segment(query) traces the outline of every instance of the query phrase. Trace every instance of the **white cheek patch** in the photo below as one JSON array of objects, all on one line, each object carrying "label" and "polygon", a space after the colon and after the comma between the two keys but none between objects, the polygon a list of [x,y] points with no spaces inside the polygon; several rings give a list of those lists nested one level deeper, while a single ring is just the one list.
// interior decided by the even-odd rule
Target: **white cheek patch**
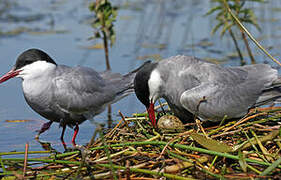
[{"label": "white cheek patch", "polygon": [[49,63],[45,61],[36,61],[32,63],[27,65],[20,69],[22,70],[17,77],[23,78],[25,80],[29,79],[33,79],[39,77],[43,74],[48,74],[48,72],[52,72],[53,69],[55,69],[56,65]]},{"label": "white cheek patch", "polygon": [[16,77],[19,77],[23,79],[22,85],[24,93],[25,94],[31,96],[29,97],[34,97],[38,95],[45,89],[50,85],[50,74],[54,73],[54,71],[56,67],[56,65],[49,63],[45,61],[36,61],[21,68],[21,73]]},{"label": "white cheek patch", "polygon": [[155,70],[153,70],[148,81],[149,91],[149,95],[150,93],[149,99],[153,101],[154,103],[159,96],[160,90],[160,86],[161,86],[163,82],[160,75],[159,71]]}]

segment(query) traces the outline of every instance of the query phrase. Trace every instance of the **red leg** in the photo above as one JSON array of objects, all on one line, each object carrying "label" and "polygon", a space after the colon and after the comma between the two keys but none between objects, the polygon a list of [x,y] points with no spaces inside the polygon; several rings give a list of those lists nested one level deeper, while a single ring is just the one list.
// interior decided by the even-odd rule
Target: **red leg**
[{"label": "red leg", "polygon": [[76,145],[75,140],[79,130],[79,126],[77,123],[74,129],[74,134],[72,138],[72,144],[75,146]]}]

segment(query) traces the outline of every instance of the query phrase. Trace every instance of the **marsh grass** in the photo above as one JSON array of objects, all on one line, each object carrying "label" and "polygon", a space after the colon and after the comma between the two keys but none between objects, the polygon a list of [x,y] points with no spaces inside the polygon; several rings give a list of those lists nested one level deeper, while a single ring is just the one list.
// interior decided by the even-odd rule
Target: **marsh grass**
[{"label": "marsh grass", "polygon": [[[185,132],[171,132],[167,133],[163,130],[151,128],[145,114],[139,114],[133,117],[123,117],[113,129],[104,129],[99,131],[100,135],[99,138],[93,141],[91,146],[74,149],[69,152],[62,153],[46,151],[28,152],[30,154],[34,154],[47,153],[47,156],[42,154],[40,158],[28,158],[25,166],[24,163],[24,155],[27,156],[24,152],[4,152],[0,153],[1,176],[5,179],[10,179],[23,178],[23,169],[25,168],[25,178],[60,179],[82,178],[85,179],[158,179],[162,177],[173,179],[224,179],[232,178],[236,179],[249,178],[270,178],[272,179],[280,177],[281,165],[281,146],[280,125],[278,122],[281,116],[281,107],[271,107],[251,110],[247,116],[237,121],[225,121],[223,125],[215,124],[209,124],[201,123],[206,135],[195,125],[186,126]],[[9,156],[16,154],[22,154],[22,158],[10,158]],[[213,147],[208,147],[208,143],[212,143]]]}]

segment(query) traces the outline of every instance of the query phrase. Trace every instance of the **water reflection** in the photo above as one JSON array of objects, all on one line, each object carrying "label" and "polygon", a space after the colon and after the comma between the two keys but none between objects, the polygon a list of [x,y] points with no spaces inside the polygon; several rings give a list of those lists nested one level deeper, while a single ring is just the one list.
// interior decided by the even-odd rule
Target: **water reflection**
[{"label": "water reflection", "polygon": [[[42,149],[48,151],[57,153],[55,152],[59,152],[54,148],[53,148],[51,143],[49,142],[41,141],[38,139],[35,140],[41,145]],[[65,148],[66,150],[66,147]]]}]

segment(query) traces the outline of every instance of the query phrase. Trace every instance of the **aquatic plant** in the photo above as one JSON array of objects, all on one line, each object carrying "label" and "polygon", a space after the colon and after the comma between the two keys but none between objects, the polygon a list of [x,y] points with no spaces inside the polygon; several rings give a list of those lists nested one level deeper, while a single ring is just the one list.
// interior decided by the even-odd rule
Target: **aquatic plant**
[{"label": "aquatic plant", "polygon": [[89,6],[90,11],[94,12],[95,16],[94,20],[93,21],[92,26],[95,30],[94,35],[89,39],[96,39],[100,38],[103,39],[103,43],[105,52],[106,66],[108,71],[109,70],[111,69],[109,61],[109,57],[108,52],[109,54],[108,45],[110,41],[110,46],[111,46],[115,43],[116,37],[115,31],[114,28],[114,21],[116,20],[117,14],[117,8],[112,6],[109,0],[96,0],[96,1],[91,3]]},{"label": "aquatic plant", "polygon": [[[107,70],[111,70],[109,59],[109,52],[108,45],[110,41],[110,46],[111,46],[115,43],[116,37],[115,31],[114,28],[114,23],[116,19],[117,15],[117,7],[112,6],[109,0],[97,0],[96,1],[91,3],[89,6],[89,10],[95,13],[95,17],[91,25],[95,30],[94,35],[89,39],[97,39],[101,38],[103,40],[103,44],[105,53],[106,68]],[[111,105],[108,105],[108,125],[110,128],[111,124]]]},{"label": "aquatic plant", "polygon": [[[118,124],[112,129],[105,130],[101,127],[96,129],[99,137],[94,139],[85,147],[81,146],[64,153],[59,152],[45,144],[45,151],[28,151],[28,144],[23,152],[0,152],[0,176],[3,179],[118,179],[158,179],[162,178],[173,179],[250,179],[258,178],[265,179],[280,179],[281,165],[281,159],[280,126],[278,123],[280,120],[281,107],[268,107],[266,108],[257,108],[250,111],[249,114],[238,121],[227,121],[220,124],[207,125],[206,122],[192,123],[185,124],[184,131],[166,131],[163,129],[153,129],[147,122],[147,114],[134,114],[134,117],[124,117],[120,111],[121,118]],[[193,127],[197,127],[196,132]],[[160,106],[155,108],[159,110]]]},{"label": "aquatic plant", "polygon": [[241,23],[246,24],[250,24],[254,26],[257,30],[260,30],[256,17],[253,10],[245,6],[246,2],[250,2],[249,1],[262,3],[265,0],[251,0],[247,1],[243,0],[212,0],[217,3],[219,4],[215,6],[210,9],[206,14],[207,15],[214,14],[212,13],[217,13],[216,16],[216,20],[218,21],[217,25],[213,28],[212,33],[213,35],[218,29],[222,28],[221,29],[220,35],[223,36],[227,32],[228,32],[232,39],[240,59],[241,65],[245,65],[246,63],[244,59],[240,49],[237,42],[237,37],[236,39],[235,34],[233,31],[234,27],[238,27],[238,31],[239,30],[245,45],[252,64],[254,64],[255,60],[252,54],[246,35],[244,31],[240,28],[232,17],[228,10],[228,7],[233,11],[238,18]]}]

